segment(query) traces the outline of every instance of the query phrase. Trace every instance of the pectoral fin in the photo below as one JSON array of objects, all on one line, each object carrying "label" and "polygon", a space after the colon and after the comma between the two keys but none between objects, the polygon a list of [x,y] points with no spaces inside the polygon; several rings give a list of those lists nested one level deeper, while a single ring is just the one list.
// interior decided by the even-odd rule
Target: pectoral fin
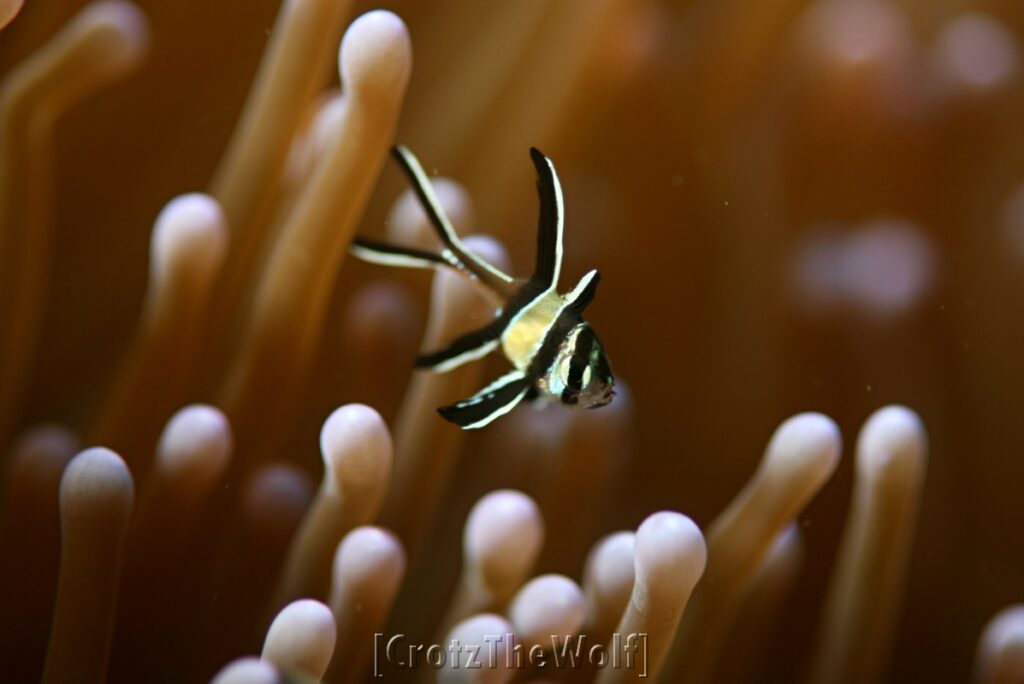
[{"label": "pectoral fin", "polygon": [[456,338],[453,342],[443,349],[418,356],[416,362],[417,368],[430,368],[437,372],[445,372],[453,369],[467,362],[481,358],[489,353],[497,347],[502,333],[507,323],[504,317],[499,317],[484,327]]}]

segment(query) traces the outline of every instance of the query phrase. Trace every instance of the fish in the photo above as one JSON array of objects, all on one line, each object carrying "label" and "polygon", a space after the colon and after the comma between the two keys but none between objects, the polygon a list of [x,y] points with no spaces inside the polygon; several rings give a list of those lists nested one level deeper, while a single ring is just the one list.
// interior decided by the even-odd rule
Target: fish
[{"label": "fish", "polygon": [[390,266],[418,268],[450,268],[483,284],[497,295],[503,303],[489,324],[458,337],[442,349],[418,355],[415,367],[444,373],[500,349],[512,369],[467,399],[437,409],[440,416],[465,430],[482,428],[511,411],[523,401],[554,401],[565,405],[593,409],[609,404],[615,395],[615,379],[603,345],[582,314],[594,299],[601,274],[596,269],[586,272],[571,290],[561,295],[558,291],[563,259],[564,207],[562,188],[553,162],[536,148],[530,148],[530,156],[536,171],[540,205],[534,270],[529,278],[513,278],[466,247],[444,212],[425,171],[415,156],[405,147],[397,144],[391,152],[414,190],[443,246],[439,253],[385,243],[356,236],[349,251],[363,261]]}]

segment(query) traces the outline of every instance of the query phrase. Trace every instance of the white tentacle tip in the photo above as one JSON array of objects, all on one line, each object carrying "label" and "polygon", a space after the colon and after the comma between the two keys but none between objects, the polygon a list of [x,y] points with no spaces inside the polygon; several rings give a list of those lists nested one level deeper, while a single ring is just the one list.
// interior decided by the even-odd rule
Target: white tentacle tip
[{"label": "white tentacle tip", "polygon": [[889,406],[876,411],[865,423],[860,434],[858,446],[858,470],[870,476],[877,476],[891,472],[909,472],[908,469],[917,470],[924,465],[927,448],[927,435],[921,420],[915,412],[903,406]]},{"label": "white tentacle tip", "polygon": [[353,90],[361,95],[378,96],[393,96],[402,92],[407,84],[411,68],[412,51],[410,38],[406,25],[396,14],[386,10],[374,10],[361,15],[350,25],[343,38],[339,52],[339,70],[343,87],[346,91]]},{"label": "white tentacle tip", "polygon": [[99,516],[110,517],[126,522],[134,502],[134,487],[132,477],[124,461],[113,451],[99,446],[81,451],[69,462],[61,478],[60,491],[60,505],[62,513],[69,520],[77,520]]},{"label": "white tentacle tip", "polygon": [[363,404],[348,404],[337,409],[327,418],[320,432],[320,445],[325,466],[332,474],[332,478],[339,486],[384,487],[390,476],[393,457],[393,449],[391,437],[385,422],[377,411]]},{"label": "white tentacle tip", "polygon": [[[469,618],[456,625],[447,636],[445,643],[453,646],[451,656],[445,663],[445,667],[438,673],[438,681],[444,684],[466,683],[501,684],[511,681],[515,673],[512,656],[509,652],[516,638],[511,623],[496,614],[481,614]],[[473,667],[470,658],[474,658],[474,654],[479,654],[484,660],[475,659],[479,666]]]},{"label": "white tentacle tip", "polygon": [[996,684],[1004,682],[1018,682],[1024,675],[1024,604],[1017,604],[1005,608],[992,618],[986,626],[979,641],[974,680],[977,684]]},{"label": "white tentacle tip", "polygon": [[376,586],[392,587],[397,586],[404,574],[406,562],[404,551],[400,542],[393,534],[382,528],[371,526],[364,526],[353,530],[347,534],[338,546],[335,554],[333,570],[335,587],[346,586],[355,586],[371,583]]},{"label": "white tentacle tip", "polygon": [[500,490],[491,493],[480,499],[469,514],[465,527],[463,545],[467,562],[475,566],[485,577],[500,583],[522,577],[532,566],[543,542],[544,526],[540,511],[535,502],[525,494],[514,490]]},{"label": "white tentacle tip", "polygon": [[319,679],[324,675],[334,652],[336,637],[336,624],[331,610],[321,602],[310,599],[300,599],[285,606],[276,616],[267,632],[263,649],[262,658],[284,669],[295,670],[305,675]]},{"label": "white tentacle tip", "polygon": [[125,0],[102,0],[86,6],[75,20],[86,26],[106,27],[111,33],[110,46],[115,49],[105,54],[104,58],[119,66],[130,67],[137,63],[145,56],[151,41],[149,23],[145,15],[138,6]]},{"label": "white tentacle tip", "polygon": [[151,242],[151,258],[156,268],[165,270],[168,265],[182,259],[188,259],[208,273],[220,266],[227,249],[228,233],[227,220],[218,202],[210,196],[200,193],[191,193],[175,197],[164,206],[156,220]]},{"label": "white tentacle tip", "polygon": [[967,12],[952,19],[939,31],[934,42],[932,61],[940,76],[952,85],[978,92],[1000,89],[1010,84],[1020,71],[1021,50],[1013,32],[1006,24],[995,17],[977,12]]},{"label": "white tentacle tip", "polygon": [[780,467],[801,469],[807,467],[813,467],[819,470],[823,477],[830,475],[838,464],[841,451],[841,433],[835,422],[823,414],[810,412],[799,414],[785,421],[775,432],[768,447],[766,462]]},{"label": "white tentacle tip", "polygon": [[6,27],[18,14],[22,8],[24,0],[0,0],[0,29]]},{"label": "white tentacle tip", "polygon": [[623,593],[627,595],[632,588],[635,578],[635,568],[633,560],[635,551],[635,533],[630,531],[620,531],[601,539],[591,552],[585,564],[584,585],[594,600],[620,600]]},{"label": "white tentacle tip", "polygon": [[220,410],[211,405],[189,405],[175,413],[167,424],[160,438],[157,448],[157,464],[162,471],[170,475],[184,475],[206,480],[214,480],[226,470],[231,453],[233,440],[228,420]]},{"label": "white tentacle tip", "polygon": [[244,657],[231,662],[219,671],[211,681],[211,684],[280,684],[281,677],[276,668],[270,663],[254,657]]},{"label": "white tentacle tip", "polygon": [[11,460],[11,479],[15,478],[14,472],[20,472],[37,483],[55,481],[50,478],[58,478],[70,460],[78,450],[78,437],[62,425],[54,424],[41,424],[33,427],[18,437],[10,452]]},{"label": "white tentacle tip", "polygon": [[636,582],[658,592],[658,597],[687,596],[703,573],[706,565],[707,553],[704,537],[697,525],[688,517],[678,513],[665,511],[656,513],[645,519],[636,532],[634,547]]},{"label": "white tentacle tip", "polygon": [[293,532],[292,527],[306,510],[312,497],[312,486],[307,476],[295,466],[281,464],[271,464],[263,467],[254,473],[244,486],[242,501],[242,514],[250,525],[258,529],[277,535]]},{"label": "white tentacle tip", "polygon": [[578,634],[585,620],[587,606],[582,590],[574,581],[562,575],[550,574],[535,578],[522,587],[511,603],[508,614],[517,634],[526,644],[548,644],[552,638]]}]

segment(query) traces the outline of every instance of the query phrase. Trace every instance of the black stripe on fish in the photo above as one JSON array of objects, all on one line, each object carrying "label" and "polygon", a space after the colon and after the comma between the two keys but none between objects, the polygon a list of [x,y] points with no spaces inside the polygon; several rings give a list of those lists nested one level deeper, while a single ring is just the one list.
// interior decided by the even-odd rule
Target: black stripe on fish
[{"label": "black stripe on fish", "polygon": [[550,375],[553,371],[553,365],[561,347],[565,342],[572,330],[581,323],[579,317],[568,311],[563,311],[549,328],[540,347],[531,362],[528,374],[533,377],[540,378]]},{"label": "black stripe on fish", "polygon": [[593,346],[594,336],[591,330],[588,326],[581,329],[577,335],[570,363],[567,387],[578,393],[583,388],[583,378],[584,370],[589,366],[591,351]]}]

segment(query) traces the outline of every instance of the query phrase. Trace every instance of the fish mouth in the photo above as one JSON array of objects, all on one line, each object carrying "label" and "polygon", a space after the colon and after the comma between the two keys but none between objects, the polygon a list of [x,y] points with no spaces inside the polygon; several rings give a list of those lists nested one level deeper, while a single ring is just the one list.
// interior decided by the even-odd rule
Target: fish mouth
[{"label": "fish mouth", "polygon": [[609,388],[605,394],[599,398],[587,404],[584,408],[589,409],[596,409],[608,405],[613,399],[616,394],[615,390],[613,388]]}]

